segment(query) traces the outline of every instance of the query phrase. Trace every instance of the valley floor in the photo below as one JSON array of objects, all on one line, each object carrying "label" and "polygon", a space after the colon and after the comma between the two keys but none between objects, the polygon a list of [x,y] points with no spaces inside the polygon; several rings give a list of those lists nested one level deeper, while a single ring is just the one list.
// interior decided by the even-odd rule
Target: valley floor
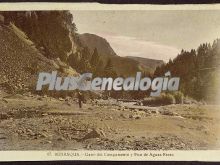
[{"label": "valley floor", "polygon": [[70,99],[68,100],[49,98],[51,97],[42,97],[30,94],[26,96],[22,95],[7,95],[1,92],[0,97],[0,150],[177,150],[209,150],[220,149],[220,138],[219,134],[220,126],[220,106],[212,105],[199,105],[195,104],[189,105],[172,105],[156,107],[152,107],[136,106],[131,103],[118,102],[114,100],[98,100],[84,104],[82,109],[79,109],[76,101]]}]

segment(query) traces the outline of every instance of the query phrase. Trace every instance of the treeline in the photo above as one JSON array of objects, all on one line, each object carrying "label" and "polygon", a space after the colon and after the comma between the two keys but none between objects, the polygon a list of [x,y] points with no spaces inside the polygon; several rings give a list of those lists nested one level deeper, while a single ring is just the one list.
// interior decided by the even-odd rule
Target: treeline
[{"label": "treeline", "polygon": [[109,58],[106,63],[104,63],[96,48],[94,49],[93,53],[90,53],[89,49],[87,47],[84,47],[83,46],[82,51],[74,53],[71,54],[67,60],[69,64],[72,68],[76,69],[77,72],[82,73],[90,72],[94,74],[92,75],[95,77],[99,76],[102,77],[104,76],[107,77],[117,77],[116,71],[115,71],[113,67],[112,60]]},{"label": "treeline", "polygon": [[73,22],[73,18],[72,14],[68,11],[21,11],[13,12],[9,11],[7,12],[1,12],[5,19],[5,23],[9,25],[11,23],[15,24],[19,28],[34,42],[36,47],[48,58],[60,58],[64,63],[67,59],[68,53],[72,51],[73,47],[78,44],[73,45],[72,41],[73,42],[77,43],[76,31],[77,31],[75,23]]},{"label": "treeline", "polygon": [[197,100],[213,101],[216,97],[218,93],[219,83],[220,82],[218,76],[220,61],[220,40],[218,39],[213,42],[213,45],[206,43],[200,45],[197,50],[192,49],[191,51],[182,50],[180,54],[174,59],[169,61],[168,63],[156,68],[154,76],[163,76],[167,71],[171,71],[172,76],[176,76],[180,77],[180,91],[186,96],[192,97]]}]

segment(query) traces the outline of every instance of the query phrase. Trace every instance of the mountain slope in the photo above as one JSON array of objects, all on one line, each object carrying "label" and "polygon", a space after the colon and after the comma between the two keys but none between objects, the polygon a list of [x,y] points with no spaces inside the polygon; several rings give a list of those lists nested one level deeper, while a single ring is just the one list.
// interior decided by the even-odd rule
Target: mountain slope
[{"label": "mountain slope", "polygon": [[10,88],[11,91],[19,90],[27,88],[32,84],[36,84],[36,79],[38,75],[37,71],[51,71],[55,69],[55,68],[49,60],[41,54],[39,52],[34,46],[32,42],[25,36],[25,34],[13,25],[8,26],[10,27],[0,26],[0,53],[1,51],[0,58],[0,84],[4,86],[4,85],[8,84],[6,88]]},{"label": "mountain slope", "polygon": [[71,71],[72,74],[77,73],[74,70],[61,65],[58,58],[53,60],[47,58],[42,54],[40,52],[36,47],[34,43],[25,35],[25,33],[18,28],[13,24],[8,25],[10,26],[0,25],[0,88],[4,89],[10,92],[21,91],[27,91],[31,89],[35,88],[39,72],[50,72],[56,70],[60,71],[62,69],[62,73],[59,74],[64,74]]},{"label": "mountain slope", "polygon": [[164,65],[164,61],[163,60],[159,60],[151,59],[140,57],[127,56],[127,58],[133,59],[134,60],[138,62],[139,62],[140,65],[145,68],[151,71],[151,72],[155,71],[155,70],[157,67],[162,65],[163,63]]},{"label": "mountain slope", "polygon": [[5,18],[6,22],[12,22],[20,29],[25,32],[30,39],[34,42],[37,48],[41,50],[41,51],[46,57],[53,58],[59,58],[65,62],[70,54],[75,52],[77,46],[75,33],[76,29],[75,25],[72,20],[74,19],[71,14],[67,11],[18,11],[14,12],[0,12]]},{"label": "mountain slope", "polygon": [[100,54],[104,55],[105,56],[117,56],[116,54],[110,45],[107,41],[107,40],[101,37],[94,34],[86,33],[82,34],[81,35],[80,33],[79,38],[83,45],[89,46],[88,47],[89,49],[91,53],[92,53],[95,48],[97,48]]},{"label": "mountain slope", "polygon": [[116,54],[111,46],[106,39],[103,38],[94,34],[84,33],[86,34],[80,34],[79,36],[80,42],[84,45],[88,47],[90,52],[93,52],[96,47],[101,58],[104,62],[105,65],[108,59],[110,59],[112,61],[114,69],[118,75],[124,76],[128,76],[135,75],[136,73],[136,72],[145,70],[147,68],[142,67],[138,62],[132,59],[124,57],[121,57]]}]

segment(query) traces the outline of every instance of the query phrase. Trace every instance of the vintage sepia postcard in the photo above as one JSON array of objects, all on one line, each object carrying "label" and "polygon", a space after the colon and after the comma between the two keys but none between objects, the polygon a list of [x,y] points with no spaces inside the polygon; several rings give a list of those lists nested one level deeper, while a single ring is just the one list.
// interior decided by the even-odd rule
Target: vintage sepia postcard
[{"label": "vintage sepia postcard", "polygon": [[153,160],[220,161],[220,33],[220,5],[112,5],[93,3],[0,3],[0,161],[42,160]]}]

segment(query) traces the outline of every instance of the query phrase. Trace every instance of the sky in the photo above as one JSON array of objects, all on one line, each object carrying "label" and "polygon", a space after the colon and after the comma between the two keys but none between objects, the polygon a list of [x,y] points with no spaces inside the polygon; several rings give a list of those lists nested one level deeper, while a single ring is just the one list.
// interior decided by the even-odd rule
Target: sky
[{"label": "sky", "polygon": [[174,10],[170,11],[166,10],[160,11],[113,11],[115,10],[107,11],[79,11],[70,11],[73,15],[74,21],[80,34],[85,33],[90,33],[98,35],[106,39],[110,44],[116,53],[120,56],[136,56],[167,61],[176,57],[179,52],[183,49],[186,50],[195,49],[202,43],[212,43],[215,39],[220,38],[220,11],[215,10],[211,11],[207,10]]}]

